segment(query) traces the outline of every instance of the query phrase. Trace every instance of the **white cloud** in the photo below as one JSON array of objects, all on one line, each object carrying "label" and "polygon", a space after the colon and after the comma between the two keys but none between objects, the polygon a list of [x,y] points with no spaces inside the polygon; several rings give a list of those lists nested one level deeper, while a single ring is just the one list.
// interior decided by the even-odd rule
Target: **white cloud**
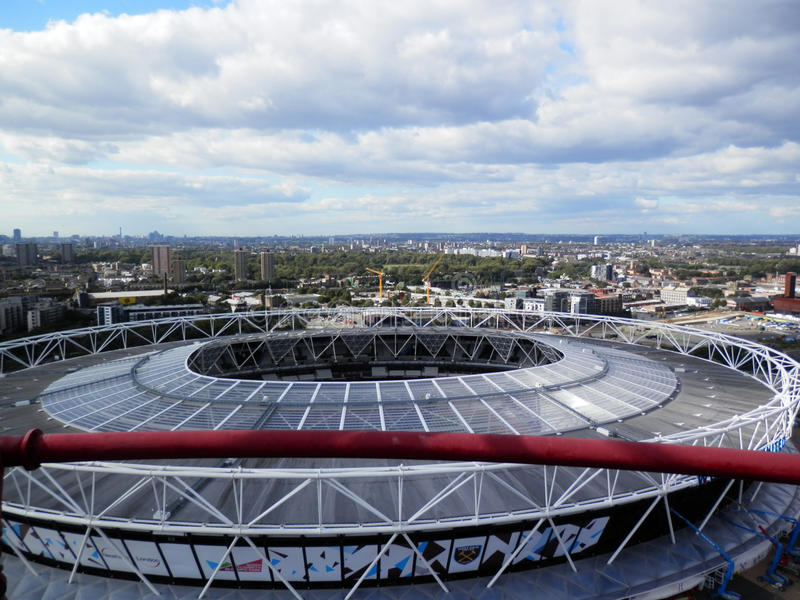
[{"label": "white cloud", "polygon": [[[543,79],[548,63],[559,59],[558,36],[552,29],[556,14],[510,6],[505,11],[481,2],[458,5],[417,0],[401,7],[325,2],[309,5],[241,0],[222,9],[173,11],[115,18],[101,14],[85,15],[72,24],[57,21],[44,31],[27,34],[0,31],[0,43],[4,49],[0,80],[7,102],[16,103],[5,122],[6,127],[49,128],[74,136],[77,128],[59,118],[71,112],[79,113],[81,132],[110,135],[127,131],[179,130],[193,124],[274,129],[288,128],[344,130],[386,125],[447,122],[454,123],[532,114],[533,107],[526,99]],[[32,107],[36,111],[14,125],[11,118]],[[520,28],[524,21],[533,29]]]},{"label": "white cloud", "polygon": [[794,201],[791,205],[785,206],[773,206],[769,207],[768,212],[770,216],[780,219],[800,217],[800,197],[794,199]]},{"label": "white cloud", "polygon": [[[83,15],[73,23],[53,22],[43,31],[28,33],[0,30],[0,145],[8,160],[0,174],[0,210],[15,220],[35,217],[19,207],[18,197],[37,198],[53,216],[83,214],[84,224],[109,222],[136,209],[189,233],[214,231],[215,221],[254,232],[277,233],[290,227],[337,231],[447,228],[525,230],[613,227],[676,227],[687,212],[695,216],[689,226],[719,229],[748,226],[787,232],[799,189],[800,131],[794,114],[800,99],[800,73],[792,60],[800,51],[798,12],[792,2],[762,4],[601,2],[493,4],[414,0],[409,3],[316,2],[312,4],[237,0],[221,8],[162,11],[136,16]],[[756,206],[770,206],[759,221],[735,219]]]},{"label": "white cloud", "polygon": [[658,207],[659,203],[657,199],[637,198],[635,200],[635,204],[644,210],[641,212],[648,212],[653,209]]}]

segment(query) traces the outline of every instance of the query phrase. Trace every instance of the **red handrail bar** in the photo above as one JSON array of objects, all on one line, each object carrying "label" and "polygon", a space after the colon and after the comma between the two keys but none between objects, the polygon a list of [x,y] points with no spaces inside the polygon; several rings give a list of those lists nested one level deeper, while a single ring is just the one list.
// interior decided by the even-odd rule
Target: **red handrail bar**
[{"label": "red handrail bar", "polygon": [[606,468],[721,477],[800,484],[800,455],[796,454],[609,440],[583,439],[558,436],[547,437],[482,434],[361,431],[266,431],[234,430],[155,432],[45,434],[38,430],[32,430],[22,436],[0,436],[0,467],[23,466],[31,470],[43,463],[87,461],[146,460],[193,458],[268,458],[272,457],[379,458],[401,460],[474,461]]},{"label": "red handrail bar", "polygon": [[[800,455],[794,454],[649,443],[575,438],[478,434],[362,431],[249,431],[245,430],[48,434],[35,429],[22,436],[0,436],[0,475],[5,467],[20,466],[33,470],[43,463],[145,459],[306,457],[415,459],[453,461],[476,461],[606,468],[720,477],[800,484]],[[0,599],[5,600],[5,578],[0,568]],[[2,476],[0,476],[0,495],[2,500]]]}]

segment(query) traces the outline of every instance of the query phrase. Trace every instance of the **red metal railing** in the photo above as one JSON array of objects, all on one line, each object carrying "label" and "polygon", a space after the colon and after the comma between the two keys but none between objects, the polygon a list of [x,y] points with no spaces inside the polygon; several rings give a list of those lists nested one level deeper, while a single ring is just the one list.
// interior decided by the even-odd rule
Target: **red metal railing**
[{"label": "red metal railing", "polygon": [[[23,436],[0,436],[0,476],[4,467],[19,466],[34,469],[43,463],[106,460],[205,458],[308,457],[416,459],[458,461],[482,461],[606,468],[735,478],[800,484],[800,455],[717,448],[696,447],[608,440],[589,440],[573,438],[474,434],[361,431],[189,431],[79,434],[44,434],[38,430],[32,430]],[[0,571],[0,598],[4,600],[5,578]],[[2,477],[0,477],[0,499],[2,499]]]},{"label": "red metal railing", "polygon": [[21,465],[31,469],[48,462],[144,459],[294,457],[371,458],[501,462],[607,468],[723,477],[800,484],[800,455],[742,450],[609,440],[480,434],[356,431],[248,431],[244,430],[108,433],[43,434],[36,429],[22,436],[0,436],[0,466],[5,467]]}]

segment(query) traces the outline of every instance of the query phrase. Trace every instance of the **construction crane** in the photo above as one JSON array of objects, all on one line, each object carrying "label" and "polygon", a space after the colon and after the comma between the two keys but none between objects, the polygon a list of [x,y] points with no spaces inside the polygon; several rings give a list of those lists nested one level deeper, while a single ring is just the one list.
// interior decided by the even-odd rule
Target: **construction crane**
[{"label": "construction crane", "polygon": [[366,268],[366,270],[376,274],[378,275],[379,283],[379,298],[382,298],[382,289],[383,279],[385,275],[385,272],[381,270],[381,271],[369,268]]},{"label": "construction crane", "polygon": [[441,260],[445,254],[442,252],[427,272],[422,278],[425,284],[426,290],[426,303],[430,305],[430,277],[434,270]]}]

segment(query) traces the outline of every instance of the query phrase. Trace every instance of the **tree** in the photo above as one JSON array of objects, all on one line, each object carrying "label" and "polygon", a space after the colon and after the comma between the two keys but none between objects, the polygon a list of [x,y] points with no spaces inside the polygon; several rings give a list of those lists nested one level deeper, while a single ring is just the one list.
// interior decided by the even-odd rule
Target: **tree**
[{"label": "tree", "polygon": [[691,288],[690,293],[692,295],[716,299],[724,297],[724,293],[720,288],[696,287],[695,288]]}]

